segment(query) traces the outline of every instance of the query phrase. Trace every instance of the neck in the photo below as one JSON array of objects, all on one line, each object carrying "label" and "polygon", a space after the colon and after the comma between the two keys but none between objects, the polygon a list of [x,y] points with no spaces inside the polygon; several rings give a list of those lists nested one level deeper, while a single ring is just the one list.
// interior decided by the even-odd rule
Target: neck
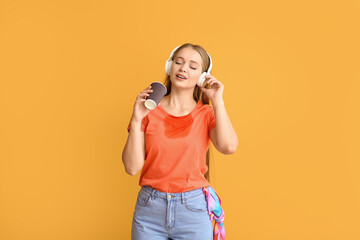
[{"label": "neck", "polygon": [[194,100],[193,95],[193,88],[191,91],[187,91],[181,90],[182,91],[177,91],[177,89],[172,89],[170,94],[164,98],[165,101],[168,106],[174,109],[185,109],[192,108],[198,103]]}]

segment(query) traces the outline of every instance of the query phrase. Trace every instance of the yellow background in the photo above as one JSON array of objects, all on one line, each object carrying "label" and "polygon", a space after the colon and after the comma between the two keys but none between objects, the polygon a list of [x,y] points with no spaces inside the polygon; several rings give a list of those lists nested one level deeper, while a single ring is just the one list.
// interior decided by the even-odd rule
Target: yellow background
[{"label": "yellow background", "polygon": [[227,240],[360,240],[360,234],[360,93],[360,1],[288,1],[284,0],[226,1],[155,1],[39,1],[11,1],[1,0],[0,6],[0,240],[33,240],[103,240],[130,239],[131,222],[138,189],[138,175],[134,177],[126,175],[121,159],[121,154],[127,138],[127,127],[136,95],[154,81],[164,81],[164,63],[174,47],[186,42],[201,44],[211,55],[214,63],[212,74],[225,85],[224,96],[226,108],[239,137],[239,148],[234,155],[222,155],[212,146],[211,175],[212,185],[220,195],[226,215],[225,222]]}]

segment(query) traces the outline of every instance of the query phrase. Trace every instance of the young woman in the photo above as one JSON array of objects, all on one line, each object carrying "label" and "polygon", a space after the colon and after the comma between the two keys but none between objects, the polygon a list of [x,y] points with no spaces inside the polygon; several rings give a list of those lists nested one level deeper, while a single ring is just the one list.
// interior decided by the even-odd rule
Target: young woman
[{"label": "young woman", "polygon": [[[164,83],[168,91],[155,109],[149,110],[144,105],[146,98],[152,90],[149,86],[137,96],[133,109],[133,113],[128,127],[129,135],[122,154],[122,158],[126,172],[132,176],[142,170],[139,183],[141,187],[137,199],[132,225],[132,240],[160,240],[177,239],[208,240],[213,239],[213,234],[220,239],[224,239],[224,232],[223,225],[218,225],[213,229],[214,218],[222,218],[216,222],[223,222],[223,213],[219,207],[220,200],[211,187],[206,175],[208,170],[208,149],[211,141],[217,150],[224,154],[231,154],[236,151],[238,144],[238,139],[227,113],[222,95],[223,95],[224,85],[213,76],[209,74],[212,64],[210,55],[200,46],[187,43],[174,49],[168,61],[166,68],[167,77]],[[206,81],[201,87],[201,79]],[[212,106],[208,105],[210,99]]]}]

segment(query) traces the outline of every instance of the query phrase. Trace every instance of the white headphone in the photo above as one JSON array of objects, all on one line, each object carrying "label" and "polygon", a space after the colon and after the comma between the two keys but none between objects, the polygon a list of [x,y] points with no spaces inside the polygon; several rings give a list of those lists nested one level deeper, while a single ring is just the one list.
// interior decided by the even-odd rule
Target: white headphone
[{"label": "white headphone", "polygon": [[[207,56],[208,55],[210,60],[210,64],[208,69],[207,71],[202,73],[199,78],[197,84],[198,86],[202,86],[205,80],[205,76],[210,74],[212,67],[212,60],[209,54],[207,52]],[[176,47],[172,52],[169,58],[166,62],[165,67],[165,73],[168,75],[170,75],[170,71],[172,63],[173,63],[172,58],[174,53],[181,45],[177,47]]]}]

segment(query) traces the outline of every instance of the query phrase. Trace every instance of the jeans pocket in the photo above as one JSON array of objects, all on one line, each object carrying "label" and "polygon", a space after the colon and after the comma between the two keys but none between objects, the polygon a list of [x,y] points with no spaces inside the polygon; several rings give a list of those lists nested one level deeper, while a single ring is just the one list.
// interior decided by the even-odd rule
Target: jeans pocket
[{"label": "jeans pocket", "polygon": [[147,206],[151,203],[150,202],[151,195],[142,190],[140,190],[140,191],[137,198],[137,204],[141,206]]},{"label": "jeans pocket", "polygon": [[189,210],[195,212],[206,212],[207,210],[207,202],[204,194],[201,194],[201,195],[191,198],[185,200],[185,207]]}]

